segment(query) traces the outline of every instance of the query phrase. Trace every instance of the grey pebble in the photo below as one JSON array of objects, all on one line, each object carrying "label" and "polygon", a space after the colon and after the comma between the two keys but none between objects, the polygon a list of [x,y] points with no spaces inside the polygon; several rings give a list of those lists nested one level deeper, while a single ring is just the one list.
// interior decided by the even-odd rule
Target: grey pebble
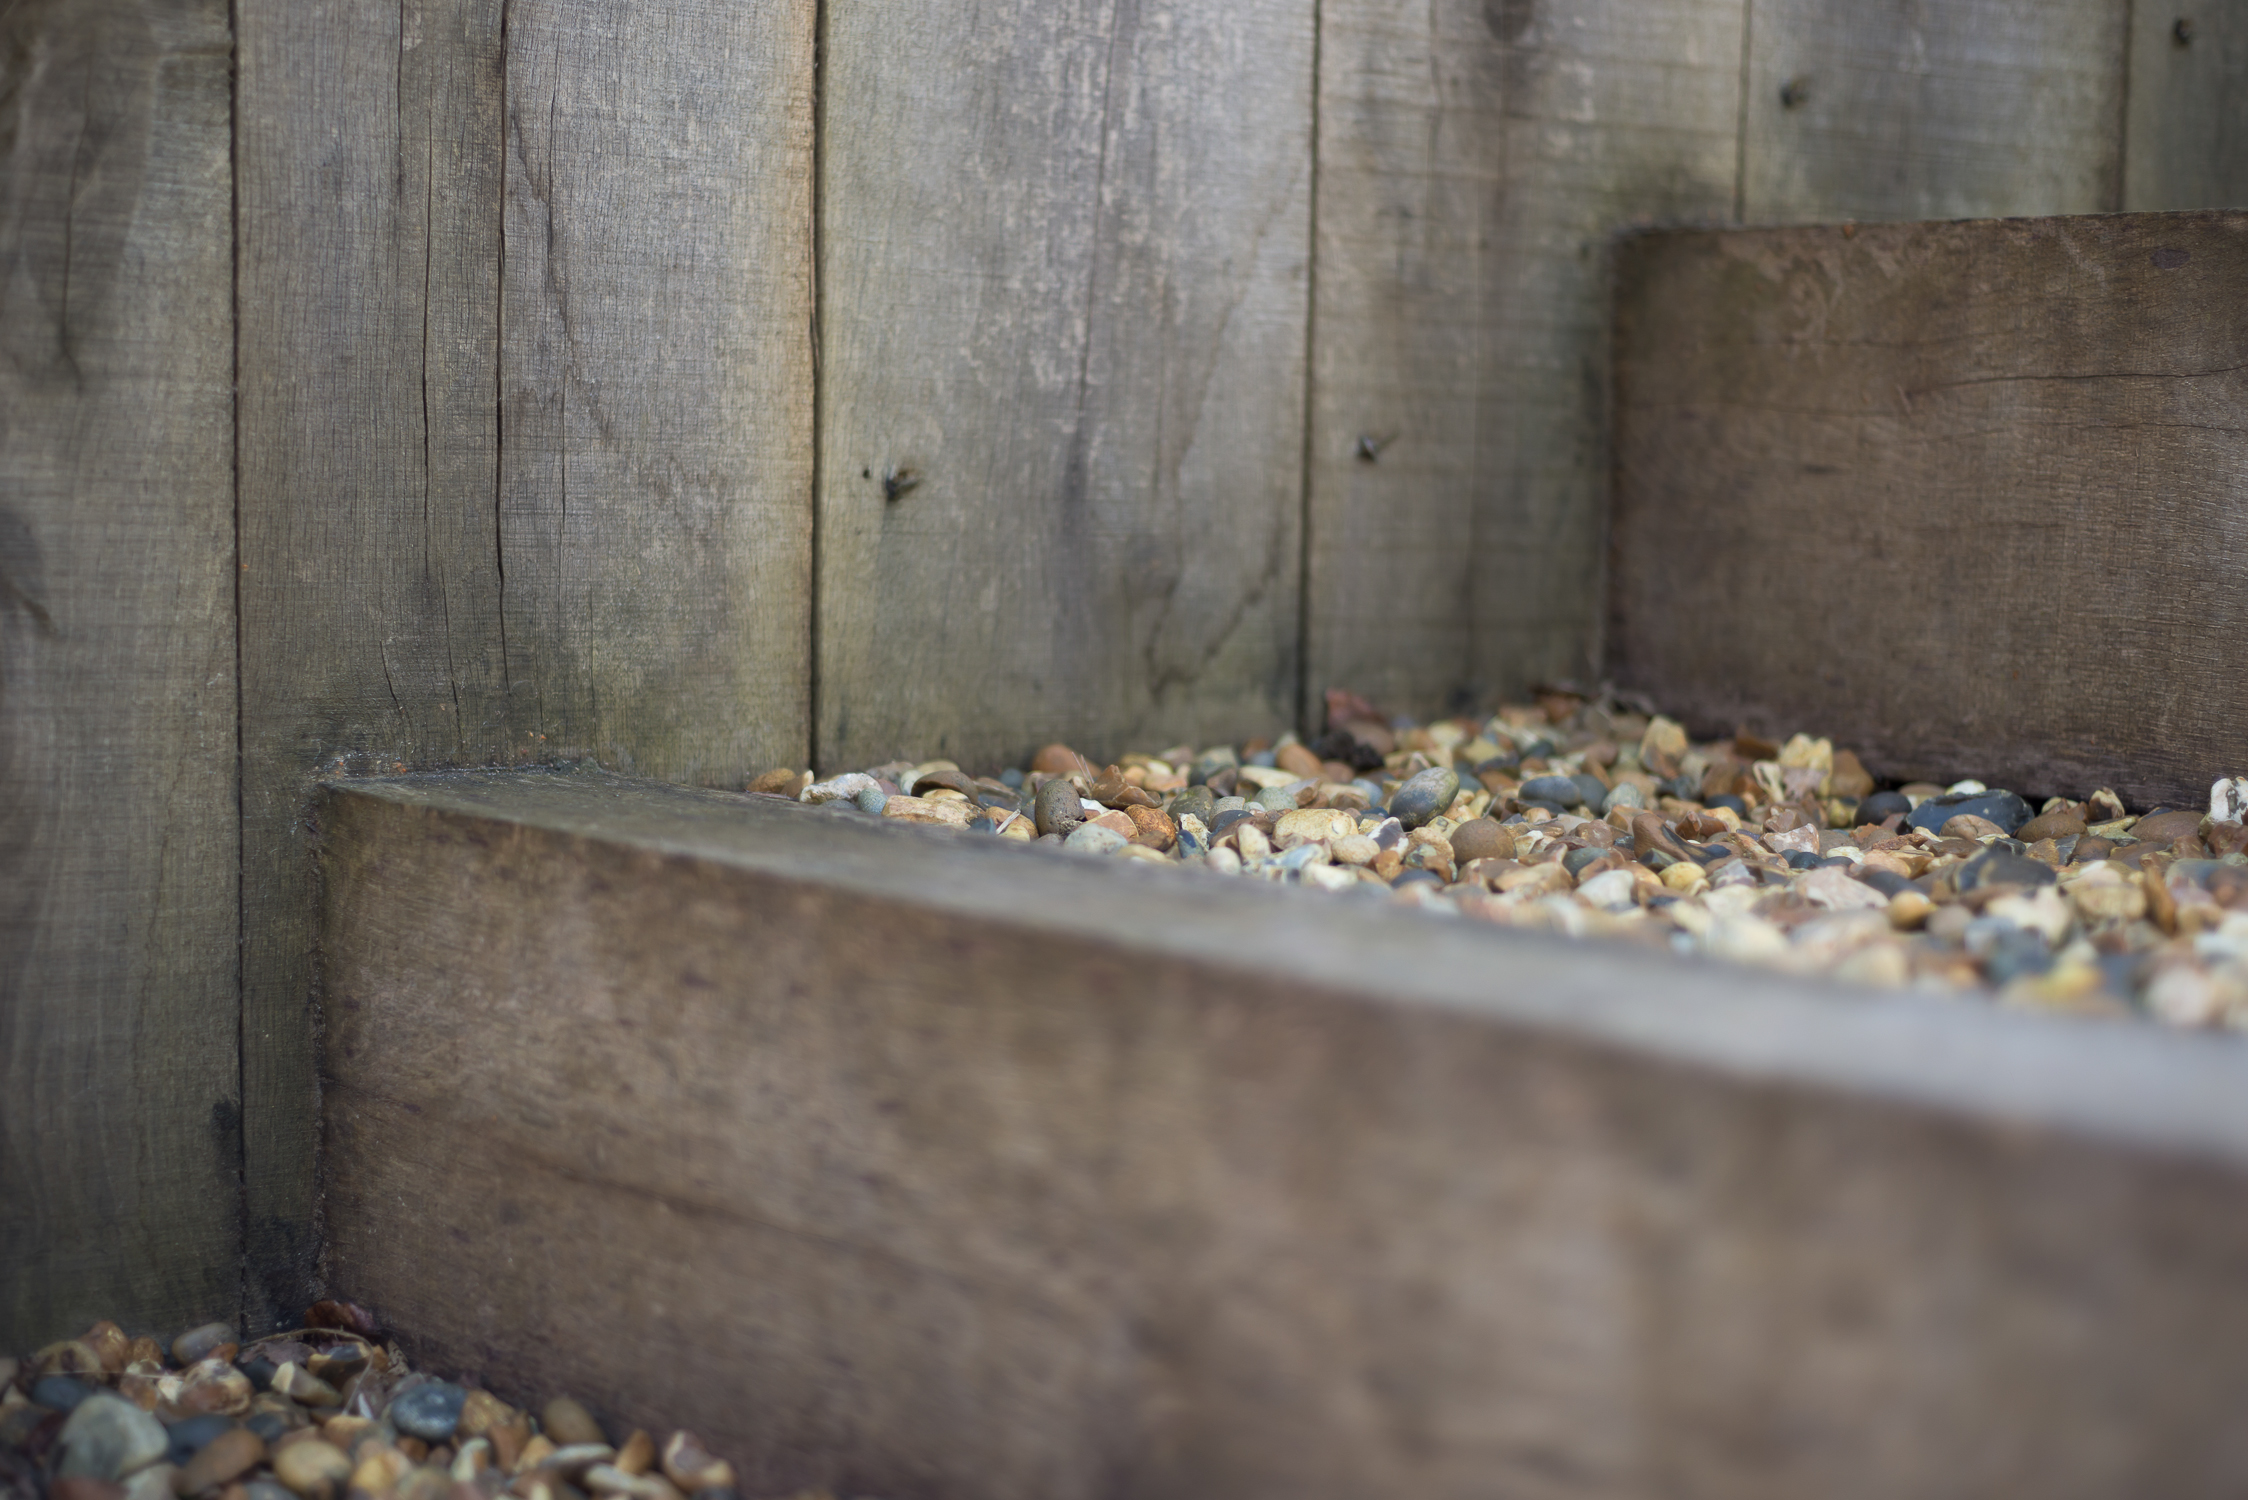
[{"label": "grey pebble", "polygon": [[1447,767],[1434,767],[1417,774],[1405,782],[1390,800],[1388,810],[1407,830],[1418,828],[1445,812],[1457,794],[1459,786],[1457,774]]},{"label": "grey pebble", "polygon": [[104,1391],[83,1398],[75,1407],[59,1432],[63,1458],[56,1472],[59,1477],[83,1477],[112,1482],[165,1457],[171,1441],[161,1422],[129,1401]]},{"label": "grey pebble", "polygon": [[385,1415],[399,1432],[433,1443],[446,1441],[453,1436],[467,1394],[464,1388],[451,1382],[434,1381],[411,1388],[392,1401]]}]

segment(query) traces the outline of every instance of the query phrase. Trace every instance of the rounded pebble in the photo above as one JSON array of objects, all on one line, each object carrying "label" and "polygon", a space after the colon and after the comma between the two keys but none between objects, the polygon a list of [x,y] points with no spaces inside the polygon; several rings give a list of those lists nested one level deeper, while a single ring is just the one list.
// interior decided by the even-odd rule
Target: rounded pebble
[{"label": "rounded pebble", "polygon": [[467,1392],[460,1386],[449,1382],[435,1381],[413,1387],[394,1399],[385,1414],[397,1431],[433,1443],[445,1441],[453,1436]]},{"label": "rounded pebble", "polygon": [[216,1489],[239,1477],[265,1459],[265,1443],[254,1433],[237,1426],[218,1436],[201,1448],[192,1460],[181,1468],[177,1486],[183,1495],[194,1495]]},{"label": "rounded pebble", "polygon": [[1517,795],[1520,800],[1541,802],[1565,809],[1576,805],[1581,801],[1580,790],[1574,778],[1566,775],[1539,775],[1523,781]]},{"label": "rounded pebble", "polygon": [[161,1423],[129,1401],[104,1391],[89,1396],[76,1405],[58,1435],[62,1458],[56,1472],[61,1476],[116,1481],[165,1457],[172,1441]]},{"label": "rounded pebble", "polygon": [[1606,793],[1599,806],[1604,815],[1620,809],[1637,810],[1647,807],[1646,794],[1638,785],[1628,782],[1621,782]]},{"label": "rounded pebble", "polygon": [[609,1439],[599,1422],[583,1404],[570,1397],[562,1396],[549,1400],[541,1410],[541,1425],[547,1436],[560,1447],[608,1443]]},{"label": "rounded pebble", "polygon": [[172,1357],[182,1367],[192,1365],[208,1357],[222,1346],[239,1342],[239,1336],[232,1326],[224,1322],[212,1322],[188,1330],[177,1337],[172,1344]]},{"label": "rounded pebble", "polygon": [[1064,847],[1078,853],[1107,854],[1126,847],[1130,841],[1124,836],[1111,829],[1094,824],[1083,824],[1066,836]]},{"label": "rounded pebble", "polygon": [[353,1466],[350,1458],[343,1450],[323,1440],[313,1438],[299,1440],[282,1446],[273,1457],[273,1469],[279,1482],[304,1500],[329,1500],[349,1479]]},{"label": "rounded pebble", "polygon": [[1458,792],[1459,782],[1457,774],[1447,767],[1432,767],[1408,779],[1390,800],[1388,811],[1407,830],[1419,828],[1448,809]]},{"label": "rounded pebble", "polygon": [[59,1412],[71,1413],[85,1400],[96,1393],[97,1387],[80,1377],[65,1375],[50,1375],[39,1378],[32,1386],[30,1393],[31,1400],[38,1405]]}]

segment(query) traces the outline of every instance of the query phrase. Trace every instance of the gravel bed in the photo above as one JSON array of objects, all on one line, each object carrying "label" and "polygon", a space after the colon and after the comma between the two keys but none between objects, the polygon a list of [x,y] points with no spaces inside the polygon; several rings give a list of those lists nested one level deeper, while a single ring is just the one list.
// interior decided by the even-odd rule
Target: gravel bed
[{"label": "gravel bed", "polygon": [[21,1358],[0,1358],[0,1500],[499,1500],[738,1500],[733,1469],[684,1430],[663,1437],[611,1427],[567,1395],[521,1409],[476,1386],[417,1372],[356,1304],[334,1301],[314,1305],[303,1328],[241,1345],[233,1328],[215,1323],[188,1330],[166,1344],[107,1322]]},{"label": "gravel bed", "polygon": [[1979,994],[2005,1004],[2091,1015],[2150,1016],[2178,1026],[2248,1026],[2248,777],[2216,776],[2207,807],[2129,809],[2110,789],[2031,802],[1975,780],[1881,787],[1850,750],[1802,733],[1776,744],[1747,734],[1698,743],[1676,722],[1602,695],[1554,689],[1489,716],[1413,724],[1346,692],[1329,691],[1320,739],[1161,748],[1098,767],[1063,744],[1045,746],[1027,766],[972,776],[950,760],[902,761],[826,776],[780,767],[755,778],[748,791],[818,805],[840,816],[891,818],[1090,855],[1293,885],[1505,925],[1627,940],[1869,985]]}]

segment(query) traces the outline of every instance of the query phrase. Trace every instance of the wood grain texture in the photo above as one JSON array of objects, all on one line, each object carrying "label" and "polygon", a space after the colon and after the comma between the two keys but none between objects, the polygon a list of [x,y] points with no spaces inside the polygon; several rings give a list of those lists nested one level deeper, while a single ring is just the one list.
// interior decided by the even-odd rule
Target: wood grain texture
[{"label": "wood grain texture", "polygon": [[162,1328],[234,1313],[237,1224],[236,901],[229,179],[229,26],[224,2],[147,6],[116,0],[47,0],[0,12],[0,478],[0,1268],[0,1348],[27,1349],[111,1315]]},{"label": "wood grain texture", "polygon": [[2248,41],[2248,0],[2204,0],[2168,5],[2142,0],[2133,7],[2123,207],[2134,212],[2248,206]]},{"label": "wood grain texture", "polygon": [[241,157],[245,838],[249,921],[246,991],[253,1317],[293,1315],[311,1284],[314,1102],[306,800],[318,767],[471,764],[591,756],[656,775],[722,782],[805,757],[809,555],[811,3],[750,8],[692,0],[601,7],[495,0],[413,0],[395,9],[243,0]]},{"label": "wood grain texture", "polygon": [[1619,289],[1614,617],[1615,671],[1707,730],[1810,728],[1855,748],[1876,772],[1900,778],[1973,776],[2040,796],[2115,787],[2131,802],[2204,806],[2213,776],[2238,773],[2248,755],[2233,706],[2235,663],[2248,641],[2248,594],[2235,561],[2248,541],[2248,439],[2238,417],[2248,396],[2248,214],[2206,213],[1649,236],[1628,247]]},{"label": "wood grain texture", "polygon": [[808,750],[812,413],[811,154],[814,7],[810,0],[747,6],[720,0],[514,0],[508,11],[500,522],[509,677],[525,727],[549,753],[565,745],[614,767],[701,784],[736,786],[771,765],[802,765]]},{"label": "wood grain texture", "polygon": [[1851,219],[1883,220],[2088,213],[2116,210],[2121,204],[2127,0],[1752,0],[1742,154],[1742,210],[1748,223]]},{"label": "wood grain texture", "polygon": [[[913,753],[991,764],[1058,737],[1105,756],[1139,743],[1240,738],[1291,724],[1296,712],[1304,349],[1308,287],[1313,7],[1298,0],[1080,0],[959,6],[842,0],[827,7],[823,114],[819,761],[831,769]],[[883,480],[901,473],[919,481],[889,501]]]},{"label": "wood grain texture", "polygon": [[741,1464],[744,1492],[1030,1495],[1877,1497],[2232,1495],[2248,1473],[2233,1394],[2247,1377],[2248,1052],[2214,1039],[2053,1021],[1911,996],[1866,1003],[1800,982],[1181,875],[1142,878],[1075,859],[606,778],[486,775],[341,789],[326,809],[324,951],[336,1016],[327,1051],[335,1267],[429,1358],[475,1370],[503,1394],[573,1388],[623,1422],[683,1421]]},{"label": "wood grain texture", "polygon": [[[1331,0],[1322,8],[1317,277],[1310,470],[1308,650],[1310,687],[1352,686],[1399,710],[1425,713],[1589,671],[1596,659],[1605,451],[1608,241],[1621,225],[1724,218],[1734,198],[1742,9],[1738,0],[1400,5],[1390,0]],[[1372,461],[1358,451],[1362,436],[1379,445]]]},{"label": "wood grain texture", "polygon": [[500,0],[416,4],[375,11],[338,1],[241,0],[238,155],[245,914],[244,1035],[249,1233],[247,1312],[254,1325],[296,1315],[314,1289],[315,1132],[310,951],[313,889],[304,815],[316,766],[487,762],[511,751],[495,506],[501,117]]}]

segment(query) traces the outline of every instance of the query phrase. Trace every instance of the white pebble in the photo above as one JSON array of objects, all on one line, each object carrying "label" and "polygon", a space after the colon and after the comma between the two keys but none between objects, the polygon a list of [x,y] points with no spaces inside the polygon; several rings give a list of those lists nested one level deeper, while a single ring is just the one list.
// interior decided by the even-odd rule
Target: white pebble
[{"label": "white pebble", "polygon": [[876,779],[863,773],[849,773],[826,781],[814,782],[806,786],[798,796],[803,803],[818,804],[855,798],[862,791],[879,788]]},{"label": "white pebble", "polygon": [[2216,821],[2242,822],[2248,820],[2248,777],[2219,778],[2211,788],[2209,816]]}]

